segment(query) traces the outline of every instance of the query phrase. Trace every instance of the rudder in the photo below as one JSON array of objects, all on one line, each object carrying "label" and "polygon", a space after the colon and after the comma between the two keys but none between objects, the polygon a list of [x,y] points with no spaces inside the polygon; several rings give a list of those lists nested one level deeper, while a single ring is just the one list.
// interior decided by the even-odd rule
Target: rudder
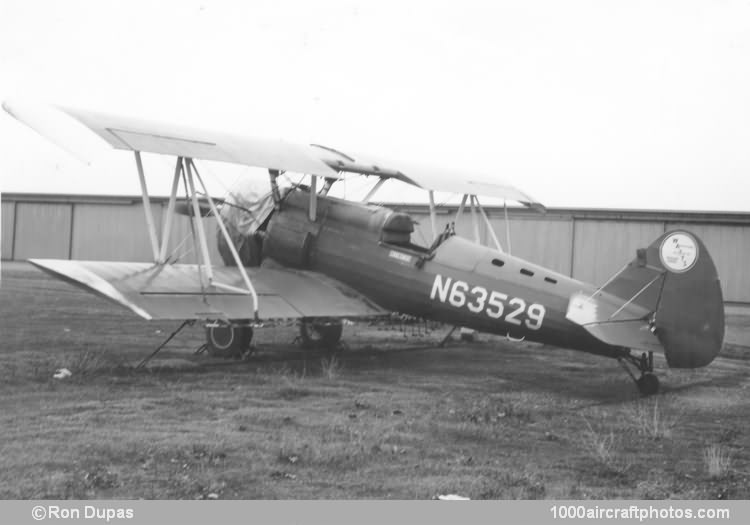
[{"label": "rudder", "polygon": [[649,264],[658,264],[665,270],[664,285],[656,315],[655,334],[663,345],[666,358],[670,368],[694,368],[708,365],[718,354],[723,343],[725,329],[723,299],[719,277],[713,261],[703,242],[695,235],[683,230],[667,232],[648,247],[646,255]]}]

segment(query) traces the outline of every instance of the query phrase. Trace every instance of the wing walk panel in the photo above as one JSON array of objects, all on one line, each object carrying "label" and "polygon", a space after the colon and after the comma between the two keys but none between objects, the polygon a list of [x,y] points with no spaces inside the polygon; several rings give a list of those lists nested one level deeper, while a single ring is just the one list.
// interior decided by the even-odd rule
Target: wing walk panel
[{"label": "wing walk panel", "polygon": [[[253,305],[251,296],[214,287],[202,288],[198,265],[183,264],[167,265],[156,265],[148,263],[54,260],[39,259],[29,261],[49,273],[120,304],[147,319],[211,319],[216,318],[239,319],[252,317]],[[387,312],[344,284],[316,273],[276,268],[246,268],[247,272],[255,287],[259,298],[259,318],[266,319],[313,317],[355,317],[383,315]],[[223,283],[243,287],[242,275],[235,267],[214,268],[215,278]]]}]

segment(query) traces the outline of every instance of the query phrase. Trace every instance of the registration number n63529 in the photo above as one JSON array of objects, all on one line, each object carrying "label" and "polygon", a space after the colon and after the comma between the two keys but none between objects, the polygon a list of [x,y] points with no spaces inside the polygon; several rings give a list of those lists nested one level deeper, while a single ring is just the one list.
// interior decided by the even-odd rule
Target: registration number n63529
[{"label": "registration number n63529", "polygon": [[434,281],[430,295],[430,299],[449,304],[457,308],[466,308],[473,313],[483,313],[493,319],[502,319],[507,323],[519,326],[523,325],[532,330],[537,330],[541,328],[546,311],[544,306],[536,303],[528,304],[524,299],[517,297],[509,298],[507,294],[487,289],[479,285],[471,287],[466,281],[457,280],[437,274]]}]

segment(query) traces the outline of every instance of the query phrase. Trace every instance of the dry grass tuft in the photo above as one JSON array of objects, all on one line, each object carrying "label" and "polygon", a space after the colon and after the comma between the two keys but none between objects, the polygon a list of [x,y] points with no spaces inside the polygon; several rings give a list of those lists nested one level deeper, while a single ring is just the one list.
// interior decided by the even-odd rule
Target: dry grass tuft
[{"label": "dry grass tuft", "polygon": [[84,376],[103,371],[108,371],[112,366],[104,352],[87,349],[81,351],[68,356],[63,361],[60,368],[69,368],[74,375]]},{"label": "dry grass tuft", "polygon": [[713,479],[723,478],[730,472],[731,464],[731,456],[727,448],[719,444],[713,444],[704,448],[703,453],[704,464],[705,464],[709,477]]},{"label": "dry grass tuft", "polygon": [[636,427],[636,431],[640,434],[655,440],[672,438],[674,430],[680,419],[680,413],[670,412],[660,407],[659,398],[651,398],[653,399],[640,400],[632,405],[626,410],[626,414]]},{"label": "dry grass tuft", "polygon": [[606,468],[610,473],[618,475],[623,475],[629,470],[632,465],[619,453],[617,440],[614,430],[598,432],[594,429],[588,420],[584,416],[585,427],[580,442],[584,450],[600,464]]},{"label": "dry grass tuft", "polygon": [[321,359],[321,373],[323,377],[329,380],[333,380],[339,377],[343,369],[343,367],[339,360],[334,356]]}]

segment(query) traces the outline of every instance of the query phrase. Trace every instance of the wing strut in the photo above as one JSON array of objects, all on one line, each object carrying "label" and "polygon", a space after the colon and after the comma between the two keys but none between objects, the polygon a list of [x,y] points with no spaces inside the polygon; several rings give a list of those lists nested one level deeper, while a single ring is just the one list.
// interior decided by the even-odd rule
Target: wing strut
[{"label": "wing strut", "polygon": [[182,157],[178,157],[175,168],[168,206],[166,217],[166,221],[163,227],[162,234],[162,242],[157,262],[160,264],[164,264],[167,259],[166,253],[168,248],[168,241],[170,237],[176,202],[176,196],[182,171]]},{"label": "wing strut", "polygon": [[[162,266],[168,263],[167,254],[175,211],[177,193],[181,176],[192,207],[191,227],[198,238],[194,239],[199,255],[198,268],[204,299],[207,288],[212,286],[233,292],[252,296],[254,318],[258,318],[258,297],[215,203],[191,157],[178,157],[175,167],[168,207],[166,221],[163,226],[161,244],[159,242],[151,209],[140,152],[134,151],[140,180],[145,214],[153,251],[155,264]],[[204,225],[196,189],[196,179],[208,201],[212,213],[232,255],[245,286],[241,288],[223,283],[215,279]],[[204,288],[203,281],[205,275],[208,286]]]},{"label": "wing strut", "polygon": [[503,252],[503,249],[494,231],[494,229],[484,209],[481,205],[477,196],[473,194],[473,198],[479,211],[485,222],[488,231],[497,249],[501,252]]},{"label": "wing strut", "polygon": [[147,189],[140,151],[134,151],[138,171],[144,209],[153,255],[155,261],[159,259],[159,247],[155,225],[150,204],[150,200]]},{"label": "wing strut", "polygon": [[[214,201],[211,196],[191,158],[186,158],[185,163],[187,170],[189,184],[192,192],[194,185],[192,181],[193,176],[193,172],[201,186],[221,232],[224,237],[239,271],[243,279],[246,289],[240,288],[216,281],[213,276],[207,245],[205,243],[205,233],[201,242],[203,250],[209,277],[209,283],[216,287],[235,292],[251,295],[253,299],[254,317],[258,319],[258,299],[257,294],[251,282],[234,244],[225,226]],[[202,230],[202,219],[199,212],[197,198],[197,194],[193,191],[193,203],[196,218],[200,223],[201,232]]]},{"label": "wing strut", "polygon": [[308,209],[310,221],[315,222],[317,217],[317,177],[313,175],[311,178],[310,192],[309,211]]},{"label": "wing strut", "polygon": [[433,234],[433,242],[437,238],[436,215],[434,198],[434,194],[433,190],[428,190],[429,200],[429,206],[431,225],[432,230]]},{"label": "wing strut", "polygon": [[193,219],[197,231],[200,254],[204,269],[209,285],[213,283],[213,269],[211,264],[207,241],[196,190],[195,187],[193,173],[191,168],[192,162],[192,158],[187,158],[183,161],[186,169],[186,181],[190,195],[193,211]]},{"label": "wing strut", "polygon": [[508,215],[507,202],[508,201],[504,200],[504,220],[506,231],[506,239],[508,250],[508,254],[512,256],[512,251],[511,238],[509,218]]},{"label": "wing strut", "polygon": [[[456,213],[454,220],[454,224],[459,224],[459,220],[464,212],[467,200],[469,200],[474,234],[474,239],[477,244],[481,243],[479,228],[479,224],[477,215],[481,215],[485,223],[490,236],[495,246],[500,252],[504,252],[501,244],[485,210],[480,203],[477,195],[471,194],[464,194]],[[508,254],[511,255],[511,250],[510,229],[506,201],[504,201],[505,214],[504,218],[506,229],[506,239],[508,246]]]},{"label": "wing strut", "polygon": [[387,179],[385,178],[378,178],[376,183],[363,199],[362,201],[364,204],[368,204],[376,192],[377,192]]},{"label": "wing strut", "polygon": [[281,171],[282,170],[268,169],[273,198],[277,211],[280,205],[281,200],[281,196],[278,184],[277,178],[285,172]]},{"label": "wing strut", "polygon": [[463,213],[468,195],[464,194],[456,214],[454,222],[458,225],[460,217]]},{"label": "wing strut", "polygon": [[472,222],[474,234],[474,240],[477,244],[481,244],[479,229],[479,223],[477,217],[477,213],[475,207],[475,199],[474,195],[470,195],[469,198],[471,212]]}]

